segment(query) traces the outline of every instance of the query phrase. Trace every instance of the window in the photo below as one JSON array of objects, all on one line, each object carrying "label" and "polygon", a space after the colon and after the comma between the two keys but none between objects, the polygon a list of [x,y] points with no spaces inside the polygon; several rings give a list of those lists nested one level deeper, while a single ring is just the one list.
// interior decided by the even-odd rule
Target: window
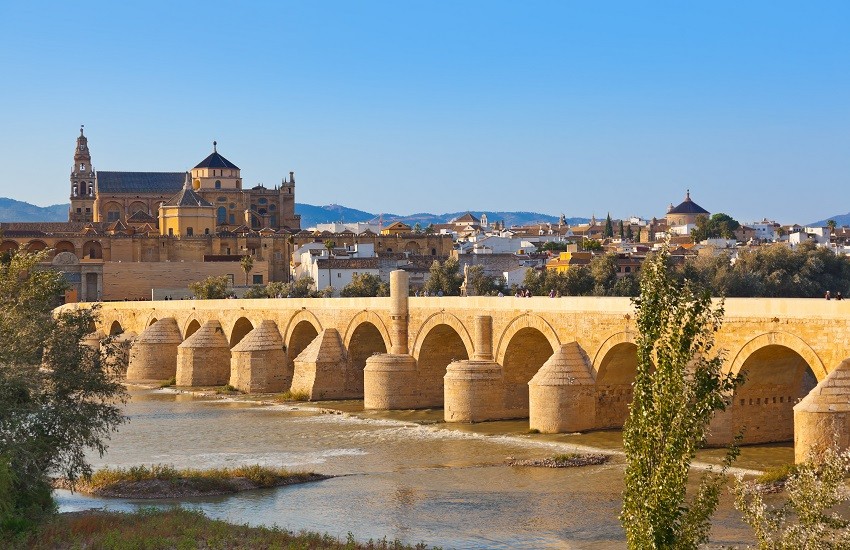
[{"label": "window", "polygon": [[91,184],[89,184],[88,189],[88,194],[89,196],[93,196],[93,185]]},{"label": "window", "polygon": [[80,166],[80,171],[85,171],[85,164],[81,163]]},{"label": "window", "polygon": [[76,211],[77,213],[81,213],[82,212],[82,208],[77,208]]},{"label": "window", "polygon": [[263,198],[261,198],[258,200],[259,204],[267,204],[267,199]]},{"label": "window", "polygon": [[193,228],[191,227],[187,227],[186,231],[186,235],[189,236],[193,236]]},{"label": "window", "polygon": [[277,224],[276,216],[274,215],[273,214],[270,218],[270,225],[271,227],[275,227]]},{"label": "window", "polygon": [[217,200],[217,202],[227,202],[227,197],[219,197],[215,200]]},{"label": "window", "polygon": [[269,210],[273,212],[276,210],[276,206],[275,204],[271,204],[270,206],[269,204]]},{"label": "window", "polygon": [[120,218],[120,211],[118,210],[111,210],[107,212],[107,221],[110,222],[118,221]]},{"label": "window", "polygon": [[221,182],[220,180],[216,180],[214,185],[216,189],[220,189],[221,187]]},{"label": "window", "polygon": [[255,274],[252,276],[253,282],[253,284],[257,285],[259,284],[263,284],[263,275],[261,274]]},{"label": "window", "polygon": [[77,197],[78,195],[78,190],[77,186],[73,186],[72,189],[72,195],[73,197]]},{"label": "window", "polygon": [[88,213],[92,212],[91,211],[91,208],[87,208],[84,210]]},{"label": "window", "polygon": [[230,214],[229,217],[229,224],[234,225],[235,225],[235,216],[234,214]]},{"label": "window", "polygon": [[337,276],[339,277],[337,278],[341,278],[341,272],[338,272]]},{"label": "window", "polygon": [[231,248],[227,247],[229,248],[226,248],[226,255],[230,255],[231,253]]},{"label": "window", "polygon": [[226,208],[224,206],[220,206],[217,210],[217,224],[223,224],[226,222],[227,212]]},{"label": "window", "polygon": [[205,235],[209,235],[210,234],[210,230],[209,228],[205,228]]},{"label": "window", "polygon": [[236,204],[234,203],[230,203],[229,206],[230,209],[234,209],[236,208]]},{"label": "window", "polygon": [[174,232],[173,234],[173,228],[169,228],[168,230],[168,234],[169,236],[173,236]]}]

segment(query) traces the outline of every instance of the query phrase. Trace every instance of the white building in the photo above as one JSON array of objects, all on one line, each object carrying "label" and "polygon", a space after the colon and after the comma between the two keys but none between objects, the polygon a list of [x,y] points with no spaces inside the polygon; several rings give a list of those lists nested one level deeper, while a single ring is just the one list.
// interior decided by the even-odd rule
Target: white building
[{"label": "white building", "polygon": [[338,296],[341,289],[350,283],[355,275],[367,273],[376,276],[380,276],[379,262],[372,243],[363,243],[352,245],[343,249],[337,249],[330,251],[321,243],[309,243],[298,248],[293,255],[294,263],[292,273],[294,280],[310,276],[314,281],[313,290],[321,290],[330,286],[334,288],[334,296]]}]

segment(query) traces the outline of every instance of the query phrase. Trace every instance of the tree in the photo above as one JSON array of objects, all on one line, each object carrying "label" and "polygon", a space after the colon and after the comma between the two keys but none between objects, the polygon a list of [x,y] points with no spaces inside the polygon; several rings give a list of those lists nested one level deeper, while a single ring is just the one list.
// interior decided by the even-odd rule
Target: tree
[{"label": "tree", "polygon": [[637,351],[638,360],[633,399],[623,433],[626,462],[624,501],[621,517],[629,547],[634,549],[667,548],[695,548],[707,540],[711,516],[716,508],[726,469],[737,455],[737,449],[731,449],[721,472],[710,471],[703,475],[697,494],[686,500],[688,473],[696,451],[703,443],[709,421],[717,410],[724,410],[727,405],[726,396],[731,395],[742,379],[722,372],[723,355],[713,353],[715,333],[719,330],[723,315],[722,304],[713,309],[710,293],[687,281],[679,283],[668,273],[669,251],[665,245],[661,251],[644,262],[640,284],[640,296],[634,300],[638,332]]},{"label": "tree", "polygon": [[627,240],[632,241],[634,240],[634,234],[633,229],[631,224],[630,224],[626,227],[626,231],[625,236]]},{"label": "tree", "polygon": [[850,497],[844,486],[844,480],[850,473],[850,455],[846,451],[840,454],[834,449],[828,448],[804,464],[795,466],[784,485],[789,499],[782,506],[768,507],[764,501],[762,488],[755,482],[745,482],[739,477],[735,487],[735,505],[743,514],[744,521],[754,529],[759,549],[768,550],[794,550],[802,548],[850,548],[850,522],[835,512],[836,507],[848,504]]},{"label": "tree", "polygon": [[227,297],[228,293],[228,288],[231,282],[229,276],[225,275],[219,276],[211,276],[201,281],[188,284],[189,289],[197,299],[222,299]]},{"label": "tree", "polygon": [[834,234],[837,225],[834,219],[829,219],[826,224],[830,232],[830,234]]},{"label": "tree", "polygon": [[606,219],[603,237],[610,238],[614,236],[613,223],[609,212]]},{"label": "tree", "polygon": [[611,295],[615,283],[617,279],[618,268],[617,261],[617,254],[613,253],[596,255],[592,258],[588,267],[591,276],[593,280],[593,294],[599,296]]},{"label": "tree", "polygon": [[328,252],[328,261],[327,259],[329,281],[328,282],[328,286],[330,286],[332,281],[331,270],[331,265],[332,253],[333,249],[337,244],[333,241],[329,239],[324,241],[324,245]]},{"label": "tree", "polygon": [[619,223],[619,237],[621,240],[625,238],[625,233],[624,224],[622,220],[620,220]]},{"label": "tree", "polygon": [[246,253],[240,260],[240,265],[245,274],[245,285],[248,286],[248,278],[249,274],[252,270],[254,265],[254,259],[252,255]]},{"label": "tree", "polygon": [[445,296],[458,296],[463,280],[463,276],[460,272],[460,267],[458,262],[455,258],[450,258],[442,263],[436,260],[431,265],[429,277],[424,286],[424,290],[431,294],[436,294],[441,291]]},{"label": "tree", "polygon": [[584,238],[582,242],[582,249],[586,251],[598,251],[602,250],[602,243],[597,240],[588,238]]},{"label": "tree", "polygon": [[40,269],[39,263],[48,259],[47,251],[34,254],[16,253],[0,264],[0,531],[21,531],[55,510],[49,474],[58,474],[73,483],[80,477],[90,475],[91,469],[85,455],[87,448],[103,455],[109,435],[124,421],[119,405],[127,396],[118,379],[117,363],[112,359],[117,349],[108,337],[99,349],[81,343],[82,338],[92,331],[97,318],[97,310],[86,308],[67,309],[54,315],[52,310],[66,286],[60,273],[49,269]]},{"label": "tree", "polygon": [[499,276],[493,276],[485,274],[483,265],[475,265],[469,267],[467,281],[467,288],[472,290],[472,294],[480,296],[495,295],[504,290],[504,279]]},{"label": "tree", "polygon": [[416,222],[413,227],[413,232],[416,234],[421,234],[422,232],[422,227],[420,222]]},{"label": "tree", "polygon": [[709,218],[705,216],[698,216],[695,223],[695,227],[691,232],[691,236],[694,242],[700,242],[707,239],[715,238],[734,239],[736,230],[740,228],[740,223],[724,213],[718,213],[713,215]]},{"label": "tree", "polygon": [[352,281],[341,290],[340,296],[345,297],[368,297],[389,296],[389,284],[385,282],[377,275],[366,273],[361,274],[356,274],[352,276]]}]

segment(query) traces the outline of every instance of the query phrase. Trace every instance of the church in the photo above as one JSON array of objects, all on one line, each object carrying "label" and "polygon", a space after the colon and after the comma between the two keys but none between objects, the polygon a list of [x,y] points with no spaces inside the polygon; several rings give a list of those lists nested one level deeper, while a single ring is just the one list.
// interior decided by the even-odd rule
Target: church
[{"label": "church", "polygon": [[[69,222],[118,222],[123,225],[145,223],[156,224],[161,205],[183,190],[186,172],[95,171],[87,139],[81,126],[75,149],[73,167],[70,178],[71,184]],[[300,229],[300,218],[295,213],[295,179],[293,171],[276,187],[269,189],[260,184],[244,190],[241,169],[217,151],[217,143],[213,141],[213,152],[190,170],[191,189],[212,207],[216,226],[223,230],[244,226],[257,230],[266,228],[296,232]]]}]

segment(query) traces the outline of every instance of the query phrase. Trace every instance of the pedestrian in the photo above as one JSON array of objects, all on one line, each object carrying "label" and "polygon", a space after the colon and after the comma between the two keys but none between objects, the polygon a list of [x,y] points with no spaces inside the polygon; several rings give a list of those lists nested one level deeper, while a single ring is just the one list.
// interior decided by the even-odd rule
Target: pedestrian
[{"label": "pedestrian", "polygon": [[831,295],[829,289],[825,294],[825,298],[826,300],[830,300],[831,299]]},{"label": "pedestrian", "polygon": [[550,298],[554,298],[555,296],[555,290],[553,289],[551,289],[549,295]]},{"label": "pedestrian", "polygon": [[442,288],[437,291],[437,296],[440,297],[444,296]]},{"label": "pedestrian", "polygon": [[836,295],[835,299],[838,300],[842,300],[843,298],[841,292],[837,292]]}]

